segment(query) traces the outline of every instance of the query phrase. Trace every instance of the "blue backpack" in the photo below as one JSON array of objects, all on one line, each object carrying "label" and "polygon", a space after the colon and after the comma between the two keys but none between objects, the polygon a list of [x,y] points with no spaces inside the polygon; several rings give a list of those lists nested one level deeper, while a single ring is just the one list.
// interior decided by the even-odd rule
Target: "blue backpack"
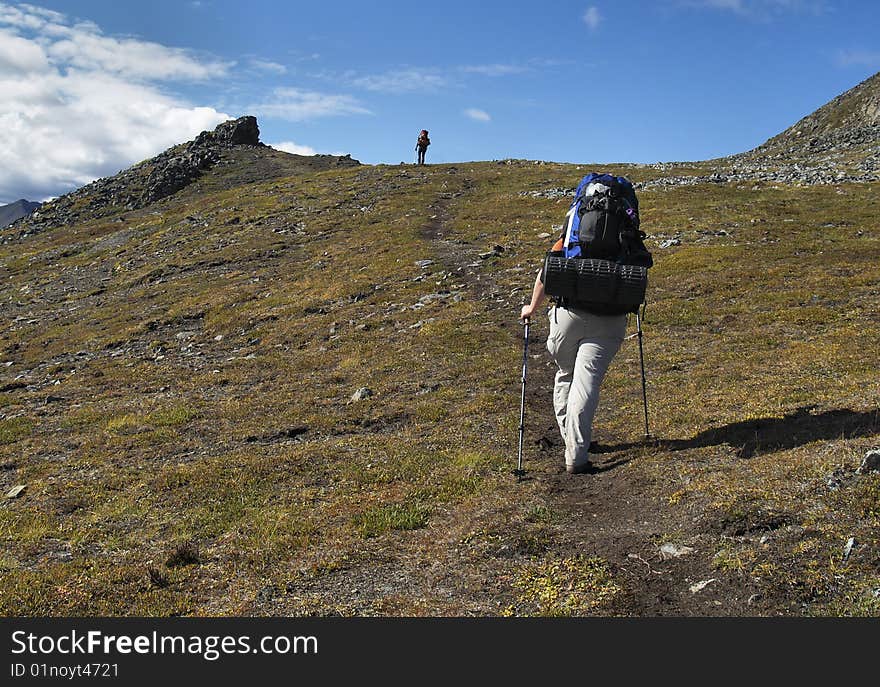
[{"label": "blue backpack", "polygon": [[647,285],[647,271],[653,264],[652,256],[644,244],[645,233],[640,230],[638,201],[633,186],[626,178],[604,174],[591,173],[583,178],[577,188],[564,225],[562,252],[550,250],[544,259],[543,278],[546,294],[556,299],[558,306],[579,308],[598,315],[614,315],[637,312],[645,297]]},{"label": "blue backpack", "polygon": [[593,258],[606,260],[624,265],[636,265],[648,268],[653,265],[652,257],[644,244],[645,234],[640,229],[638,200],[632,183],[624,177],[607,174],[591,173],[582,179],[577,188],[564,225],[563,248],[565,258]]}]

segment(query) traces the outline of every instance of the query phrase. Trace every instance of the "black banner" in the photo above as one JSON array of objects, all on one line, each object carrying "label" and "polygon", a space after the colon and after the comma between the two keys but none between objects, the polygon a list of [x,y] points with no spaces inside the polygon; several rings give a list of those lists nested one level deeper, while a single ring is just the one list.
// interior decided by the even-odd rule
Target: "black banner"
[{"label": "black banner", "polygon": [[612,671],[619,678],[677,679],[693,673],[696,663],[714,665],[707,678],[722,668],[726,677],[760,665],[763,673],[775,666],[789,679],[806,666],[814,679],[826,658],[829,675],[840,677],[851,672],[860,658],[868,657],[878,621],[781,619],[442,619],[318,618],[120,619],[98,618],[60,619],[0,618],[4,664],[0,670],[0,685],[83,683],[126,685],[203,683],[213,685],[274,683],[273,675],[285,683],[351,677],[401,682],[468,681],[478,675],[519,680],[530,677],[543,681],[583,671]]}]

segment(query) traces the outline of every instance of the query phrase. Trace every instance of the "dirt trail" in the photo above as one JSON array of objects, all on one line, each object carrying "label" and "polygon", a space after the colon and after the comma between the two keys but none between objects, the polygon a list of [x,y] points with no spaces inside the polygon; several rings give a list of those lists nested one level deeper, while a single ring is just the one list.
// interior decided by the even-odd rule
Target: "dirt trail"
[{"label": "dirt trail", "polygon": [[[603,613],[624,616],[725,616],[762,615],[760,596],[740,579],[727,578],[712,566],[708,545],[701,547],[700,523],[675,521],[664,503],[655,497],[639,469],[624,469],[630,464],[636,465],[643,452],[660,449],[629,440],[619,440],[603,435],[600,423],[593,427],[601,445],[592,458],[598,472],[586,475],[568,475],[564,470],[562,441],[557,429],[551,400],[555,369],[546,347],[546,325],[535,322],[530,330],[526,407],[525,472],[520,483],[537,488],[551,511],[560,517],[552,552],[563,558],[575,555],[598,556],[605,560],[624,590]],[[497,295],[495,284],[486,270],[480,269],[478,253],[490,248],[457,244],[450,227],[450,203],[472,188],[472,181],[464,178],[459,189],[442,194],[429,207],[430,218],[421,231],[421,238],[431,243],[437,262],[468,286],[471,298],[490,300]],[[510,322],[503,325],[512,337],[522,342],[522,327],[515,321],[519,305],[509,302]],[[677,557],[659,552],[671,532],[677,532],[676,545],[692,550]],[[532,286],[528,277],[522,298],[527,298]]]},{"label": "dirt trail", "polygon": [[[530,364],[527,385],[527,440],[529,447],[524,480],[534,481],[545,495],[549,506],[562,519],[555,548],[560,556],[582,555],[598,556],[607,561],[624,591],[604,613],[626,616],[737,616],[764,615],[761,599],[754,589],[740,579],[732,579],[713,568],[705,534],[699,522],[683,522],[673,517],[669,508],[653,494],[651,486],[637,468],[639,459],[648,451],[661,450],[655,445],[610,439],[603,435],[601,423],[594,424],[594,435],[598,434],[599,446],[591,458],[597,470],[594,474],[570,475],[564,471],[563,443],[556,427],[551,396],[555,366],[546,364],[551,360],[545,346],[546,333],[542,331],[529,337]],[[678,532],[675,543],[680,550],[686,547],[692,550],[678,557],[661,553],[660,548],[671,532]]]}]

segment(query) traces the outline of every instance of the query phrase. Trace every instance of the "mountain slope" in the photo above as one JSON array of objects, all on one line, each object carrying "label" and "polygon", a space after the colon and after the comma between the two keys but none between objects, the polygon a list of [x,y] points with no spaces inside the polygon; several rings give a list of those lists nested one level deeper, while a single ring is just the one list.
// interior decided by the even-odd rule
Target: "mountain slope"
[{"label": "mountain slope", "polygon": [[805,163],[833,163],[845,169],[866,172],[880,171],[880,71],[858,85],[830,101],[792,126],[753,150],[733,158],[769,160],[784,164]]},{"label": "mountain slope", "polygon": [[317,155],[313,156],[293,155],[267,147],[259,141],[259,129],[254,116],[245,116],[219,124],[213,132],[204,131],[194,140],[174,146],[158,155],[110,177],[103,178],[45,204],[37,216],[29,217],[18,223],[15,237],[22,238],[50,228],[74,224],[128,211],[141,209],[179,192],[218,167],[223,168],[223,173],[215,176],[228,185],[238,185],[251,181],[272,179],[276,177],[360,164],[348,156]]},{"label": "mountain slope", "polygon": [[0,229],[20,219],[29,215],[40,207],[41,203],[28,201],[23,198],[10,204],[0,206]]},{"label": "mountain slope", "polygon": [[[548,322],[538,317],[531,328],[526,414],[525,479],[514,479],[523,344],[518,312],[585,167],[514,160],[427,166],[362,166],[347,158],[301,159],[240,139],[206,147],[204,137],[60,199],[39,216],[0,231],[0,317],[10,324],[0,334],[0,489],[7,495],[0,510],[0,613],[7,615],[871,615],[880,614],[875,581],[880,552],[880,474],[857,467],[880,440],[876,348],[880,325],[880,183],[839,179],[834,163],[786,184],[792,160],[737,161],[738,172],[720,175],[717,161],[665,167],[615,165],[637,184],[648,246],[654,254],[644,338],[651,428],[658,441],[644,443],[638,346],[628,339],[609,370],[595,427],[599,473],[566,476],[551,404],[553,368],[544,346]],[[178,169],[190,154],[198,174],[163,175]]]},{"label": "mountain slope", "polygon": [[[0,314],[12,325],[0,335],[0,482],[27,487],[1,511],[3,614],[66,615],[264,614],[447,615],[550,614],[607,615],[876,614],[877,475],[856,475],[855,467],[878,438],[876,359],[878,297],[877,183],[798,189],[760,184],[650,187],[660,169],[617,167],[642,185],[641,203],[654,257],[645,341],[651,426],[661,443],[642,446],[638,349],[628,341],[608,373],[597,423],[601,473],[574,479],[560,472],[562,457],[550,406],[551,368],[543,346],[547,322],[535,321],[529,368],[525,481],[514,480],[522,335],[517,319],[553,227],[561,222],[569,200],[548,191],[572,186],[585,170],[576,166],[509,162],[413,167],[347,167],[238,185],[236,167],[217,165],[181,191],[149,206],[35,234],[0,248]],[[857,541],[841,575],[841,552],[849,536]],[[660,551],[664,543],[692,550],[676,557]]]}]

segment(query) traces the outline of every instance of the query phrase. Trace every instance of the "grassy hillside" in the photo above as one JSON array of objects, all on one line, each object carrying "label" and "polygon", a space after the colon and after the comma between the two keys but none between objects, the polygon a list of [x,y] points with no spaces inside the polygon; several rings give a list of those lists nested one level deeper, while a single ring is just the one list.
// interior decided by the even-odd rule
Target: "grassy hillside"
[{"label": "grassy hillside", "polygon": [[[550,406],[552,369],[544,347],[546,319],[532,326],[525,480],[515,479],[522,331],[518,318],[538,265],[570,200],[526,193],[574,186],[587,167],[509,161],[428,166],[361,166],[250,182],[234,164],[218,167],[185,190],[147,208],[58,229],[0,246],[0,312],[10,324],[0,336],[0,488],[26,487],[17,497],[0,500],[0,613],[7,615],[567,615],[878,615],[880,474],[854,474],[865,451],[878,445],[877,339],[880,328],[879,184],[801,187],[716,184],[644,189],[639,196],[655,264],[650,280],[645,343],[653,444],[642,444],[641,392],[636,341],[627,341],[609,372],[595,429],[604,450],[600,475],[565,476]],[[664,172],[620,165],[614,170],[642,182]],[[692,549],[678,557],[660,553],[663,544]]]}]

